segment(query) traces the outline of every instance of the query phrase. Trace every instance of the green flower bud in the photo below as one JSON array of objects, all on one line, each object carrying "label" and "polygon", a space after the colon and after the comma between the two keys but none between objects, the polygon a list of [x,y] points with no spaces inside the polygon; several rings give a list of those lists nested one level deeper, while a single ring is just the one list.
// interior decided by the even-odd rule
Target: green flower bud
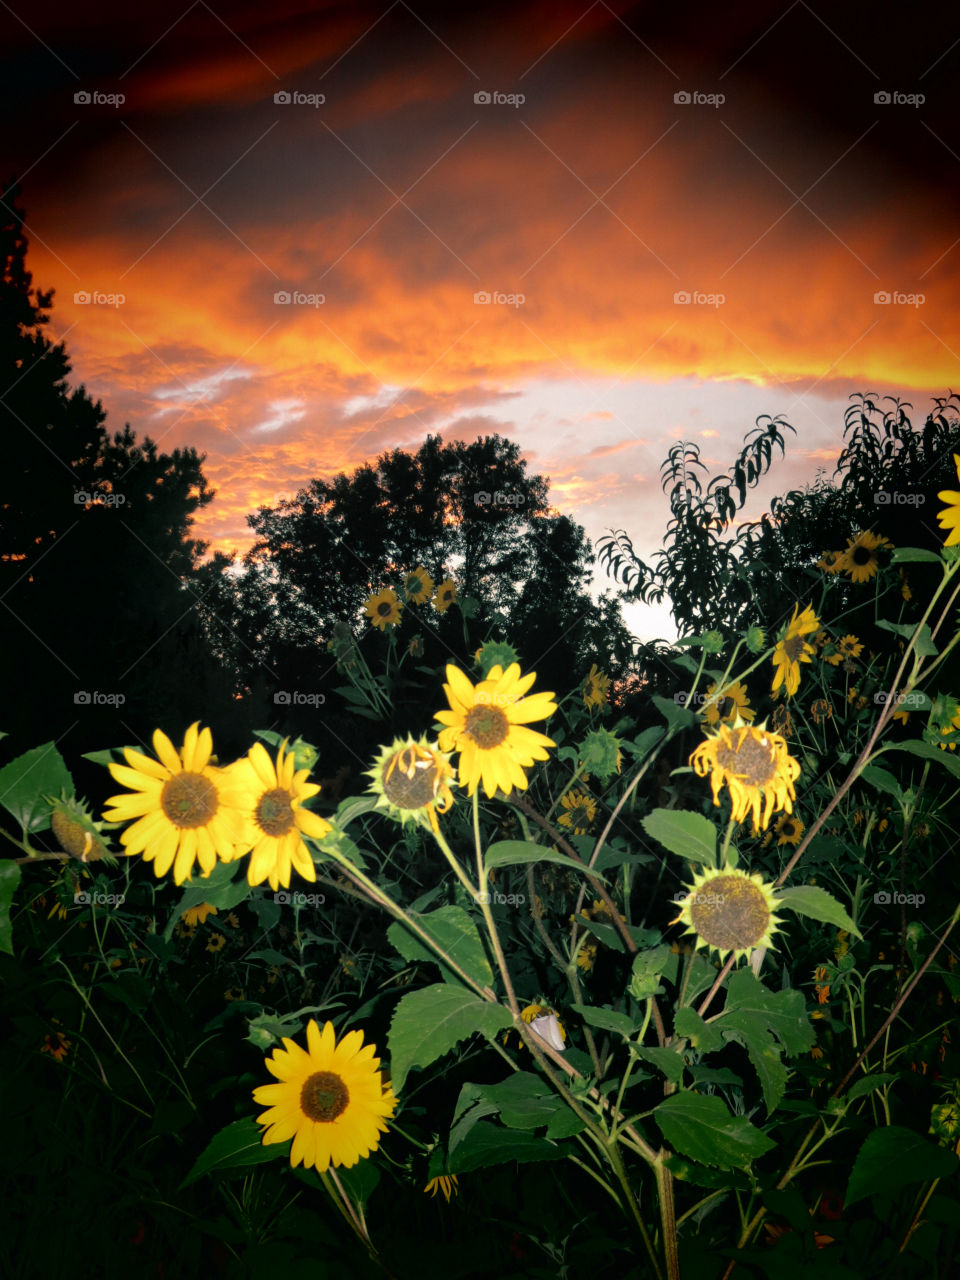
[{"label": "green flower bud", "polygon": [[718,630],[710,630],[703,635],[702,639],[704,651],[711,654],[719,654],[722,650],[724,646],[724,637]]},{"label": "green flower bud", "polygon": [[758,626],[752,626],[747,630],[745,638],[746,646],[751,653],[757,655],[763,652],[766,647],[766,639],[764,630]]}]

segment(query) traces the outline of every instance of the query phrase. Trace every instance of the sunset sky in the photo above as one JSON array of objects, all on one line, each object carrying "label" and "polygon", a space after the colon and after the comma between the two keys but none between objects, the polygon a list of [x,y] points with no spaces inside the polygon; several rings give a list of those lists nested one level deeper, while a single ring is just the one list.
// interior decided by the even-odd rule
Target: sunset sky
[{"label": "sunset sky", "polygon": [[[74,374],[109,411],[107,426],[202,450],[216,499],[198,520],[198,534],[224,550],[248,547],[247,512],[391,447],[416,448],[428,433],[468,439],[497,430],[517,440],[532,469],[551,478],[551,501],[597,535],[622,526],[646,554],[658,546],[667,514],[657,472],[670,442],[696,439],[709,465],[725,469],[758,414],[784,415],[797,429],[786,460],[751,506],[834,465],[849,393],[899,394],[925,415],[932,395],[960,385],[960,122],[955,109],[960,37],[913,10],[878,20],[875,6],[792,3],[725,6],[534,3],[468,5],[256,3],[34,7],[3,0],[0,25],[6,59],[4,178],[20,178],[35,284],[57,289],[52,331],[68,343]],[[637,630],[665,634],[666,623],[650,614]],[[478,292],[512,300],[477,303]]]}]

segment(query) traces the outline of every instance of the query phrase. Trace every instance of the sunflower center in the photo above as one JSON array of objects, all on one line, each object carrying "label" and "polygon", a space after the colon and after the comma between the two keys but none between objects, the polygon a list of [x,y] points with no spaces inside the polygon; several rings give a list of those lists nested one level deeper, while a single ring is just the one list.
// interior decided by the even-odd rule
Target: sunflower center
[{"label": "sunflower center", "polygon": [[174,826],[186,829],[204,827],[216,814],[218,806],[218,794],[214,784],[200,773],[184,771],[171,777],[165,784],[161,792],[160,802],[164,814]]},{"label": "sunflower center", "polygon": [[282,837],[296,825],[289,792],[281,787],[265,792],[261,797],[256,808],[255,819],[258,825],[268,836]]},{"label": "sunflower center", "polygon": [[399,808],[407,810],[419,810],[436,799],[438,772],[436,762],[431,759],[422,759],[409,750],[401,750],[394,755],[383,771],[383,791],[389,801]]},{"label": "sunflower center", "polygon": [[761,788],[765,787],[775,776],[777,771],[775,757],[769,740],[763,737],[746,734],[739,746],[722,744],[717,748],[716,759],[718,764],[729,773],[738,776],[751,786]]},{"label": "sunflower center", "polygon": [[790,662],[798,663],[804,651],[805,645],[805,641],[802,635],[796,635],[788,636],[783,643],[783,649]]},{"label": "sunflower center", "polygon": [[691,922],[698,935],[710,945],[720,950],[750,949],[758,945],[766,932],[770,918],[770,910],[761,888],[747,878],[736,876],[720,876],[709,880],[709,888],[703,886],[692,895],[690,909]]},{"label": "sunflower center", "polygon": [[725,719],[732,714],[736,706],[735,702],[730,696],[724,696],[717,704],[717,708],[718,714],[721,719]]},{"label": "sunflower center", "polygon": [[386,601],[381,601],[377,606],[377,614],[381,617],[388,617],[392,612],[392,606],[390,602]]},{"label": "sunflower center", "polygon": [[346,1085],[340,1076],[331,1072],[323,1071],[312,1074],[304,1083],[301,1091],[300,1102],[301,1109],[308,1118],[319,1123],[331,1123],[345,1111],[350,1101],[350,1095]]},{"label": "sunflower center", "polygon": [[506,715],[500,708],[487,704],[483,704],[471,708],[466,717],[464,730],[480,748],[487,749],[497,747],[508,738],[510,723]]},{"label": "sunflower center", "polygon": [[796,826],[792,818],[788,818],[781,824],[781,835],[791,839],[796,834]]},{"label": "sunflower center", "polygon": [[854,563],[861,566],[869,563],[873,558],[873,554],[871,550],[863,546],[859,546],[853,550],[851,557]]}]

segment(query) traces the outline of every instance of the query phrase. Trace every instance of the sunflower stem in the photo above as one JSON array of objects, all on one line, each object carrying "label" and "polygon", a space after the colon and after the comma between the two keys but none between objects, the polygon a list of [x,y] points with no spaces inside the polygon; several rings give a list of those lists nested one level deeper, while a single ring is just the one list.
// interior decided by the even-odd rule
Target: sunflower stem
[{"label": "sunflower stem", "polygon": [[663,1273],[658,1256],[639,1210],[636,1197],[630,1184],[625,1165],[617,1144],[615,1140],[609,1147],[609,1158],[621,1187],[624,1206],[630,1211],[651,1262],[656,1280],[663,1280]]},{"label": "sunflower stem", "polygon": [[512,1014],[515,1018],[519,1017],[519,1006],[489,903],[486,888],[488,874],[484,867],[483,851],[479,820],[479,794],[475,788],[472,799],[473,827],[478,879],[477,898],[482,911]]}]

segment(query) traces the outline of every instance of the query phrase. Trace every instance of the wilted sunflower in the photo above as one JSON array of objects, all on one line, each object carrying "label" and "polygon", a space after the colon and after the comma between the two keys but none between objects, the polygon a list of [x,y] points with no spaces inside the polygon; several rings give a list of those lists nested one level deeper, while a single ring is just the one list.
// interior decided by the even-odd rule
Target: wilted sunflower
[{"label": "wilted sunflower", "polygon": [[[945,539],[944,546],[951,546],[960,544],[960,492],[953,490],[943,490],[938,493],[937,497],[949,505],[937,514],[938,521],[942,529],[949,532]],[[960,482],[960,455],[954,454],[953,457],[958,476],[958,482]]]},{"label": "wilted sunflower", "polygon": [[583,692],[584,705],[588,708],[602,706],[604,702],[609,701],[609,693],[612,680],[593,663],[584,683]]},{"label": "wilted sunflower", "polygon": [[[755,711],[750,707],[747,689],[741,682],[735,681],[723,687],[720,697],[714,701],[708,701],[704,709],[703,717],[708,725],[714,726],[722,722],[732,722],[739,716],[743,722],[752,722],[755,717]],[[712,682],[708,687],[706,693],[708,699],[718,692],[717,682]]]},{"label": "wilted sunflower", "polygon": [[799,606],[795,605],[792,618],[779,640],[773,655],[775,671],[772,687],[774,693],[784,684],[788,698],[793,696],[800,687],[800,662],[809,663],[815,653],[814,647],[804,637],[817,633],[820,623],[809,604],[800,614]]},{"label": "wilted sunflower", "polygon": [[789,755],[784,737],[764,727],[720,725],[716,735],[710,736],[691,754],[690,763],[700,777],[710,774],[715,806],[719,804],[719,791],[726,784],[730,795],[733,821],[743,822],[750,813],[755,829],[765,829],[774,810],[783,809],[790,814],[795,796],[794,783],[800,772],[800,764]]},{"label": "wilted sunflower", "polygon": [[211,765],[212,739],[209,728],[198,732],[198,721],[187,729],[181,751],[177,752],[165,734],[158,729],[153,734],[153,747],[160,760],[154,760],[130,748],[123,749],[127,765],[109,764],[110,775],[132,791],[109,798],[103,817],[108,821],[125,822],[138,819],[119,837],[128,855],[142,853],[146,861],[153,861],[155,874],[161,878],[173,867],[175,884],[180,885],[192,873],[195,861],[199,861],[204,878],[210,875],[218,859],[231,860],[242,834],[244,793],[229,772]]},{"label": "wilted sunflower", "polygon": [[877,572],[879,565],[878,548],[892,546],[887,538],[867,530],[858,534],[855,539],[848,539],[848,546],[843,556],[842,570],[848,575],[853,582],[860,583],[868,581]]},{"label": "wilted sunflower", "polygon": [[273,890],[289,886],[292,866],[306,881],[316,881],[314,862],[303,840],[303,835],[320,840],[333,829],[327,821],[303,807],[303,802],[320,793],[319,785],[306,782],[309,769],[296,770],[294,754],[286,750],[286,740],[279,747],[275,763],[261,743],[255,743],[246,756],[230,766],[230,772],[244,794],[242,839],[238,845],[238,856],[250,849],[251,854],[247,872],[248,883],[255,886],[267,879]]},{"label": "wilted sunflower", "polygon": [[378,593],[370,595],[365,603],[365,611],[373,626],[383,631],[389,626],[397,626],[401,619],[403,606],[393,588],[385,588]]},{"label": "wilted sunflower", "polygon": [[438,613],[443,614],[457,599],[457,588],[455,582],[448,578],[443,581],[437,588],[436,593],[433,599],[433,604]]},{"label": "wilted sunflower", "polygon": [[385,1122],[395,1111],[396,1100],[388,1084],[384,1087],[374,1044],[363,1046],[363,1032],[354,1029],[337,1044],[332,1022],[326,1022],[321,1030],[312,1018],[308,1025],[306,1051],[288,1037],[264,1064],[279,1082],[260,1086],[253,1090],[253,1100],[270,1108],[256,1119],[259,1124],[268,1126],[262,1138],[264,1146],[292,1139],[291,1166],[315,1167],[322,1174],[331,1166],[349,1168],[376,1149],[387,1127]]},{"label": "wilted sunflower", "polygon": [[427,570],[420,566],[404,576],[403,584],[404,595],[407,600],[416,603],[423,603],[429,600],[434,590],[434,582]]},{"label": "wilted sunflower", "polygon": [[437,1190],[441,1191],[448,1205],[452,1195],[458,1194],[458,1179],[456,1175],[439,1175],[430,1179],[423,1189],[424,1193],[429,1193],[432,1197],[436,1196]]},{"label": "wilted sunflower", "polygon": [[473,795],[481,781],[487,796],[491,797],[499,790],[508,796],[514,788],[525,790],[528,784],[523,769],[549,757],[545,747],[556,746],[553,740],[526,727],[530,722],[547,718],[557,710],[552,691],[523,697],[536,680],[535,672],[522,677],[519,664],[513,663],[504,671],[499,664],[492,667],[487,677],[475,687],[459,668],[449,663],[446,669],[448,683],[443,686],[450,708],[436,713],[436,719],[445,726],[438,736],[441,750],[459,752],[459,782]]},{"label": "wilted sunflower", "polygon": [[586,835],[595,818],[596,814],[596,803],[593,797],[586,791],[581,789],[566,793],[561,800],[561,805],[564,811],[558,818],[558,825],[571,829],[572,833],[576,835]]},{"label": "wilted sunflower", "polygon": [[455,801],[449,783],[454,779],[454,771],[449,762],[450,757],[429,743],[424,735],[418,742],[409,734],[406,740],[395,739],[391,746],[383,748],[374,765],[366,774],[374,780],[368,790],[378,795],[377,806],[403,825],[411,821],[439,832],[436,813],[446,813]]},{"label": "wilted sunflower", "polygon": [[684,936],[691,933],[697,936],[695,948],[705,947],[716,949],[722,962],[732,951],[735,959],[748,955],[754,948],[770,948],[774,946],[773,937],[781,920],[773,914],[780,902],[775,896],[775,886],[766,883],[758,873],[749,874],[738,868],[721,870],[709,869],[701,873],[694,873],[694,882],[684,897],[675,900],[681,911],[678,920],[688,926]]},{"label": "wilted sunflower", "polygon": [[810,708],[812,717],[815,724],[818,725],[833,717],[833,710],[831,705],[828,700],[821,698],[813,701]]}]

